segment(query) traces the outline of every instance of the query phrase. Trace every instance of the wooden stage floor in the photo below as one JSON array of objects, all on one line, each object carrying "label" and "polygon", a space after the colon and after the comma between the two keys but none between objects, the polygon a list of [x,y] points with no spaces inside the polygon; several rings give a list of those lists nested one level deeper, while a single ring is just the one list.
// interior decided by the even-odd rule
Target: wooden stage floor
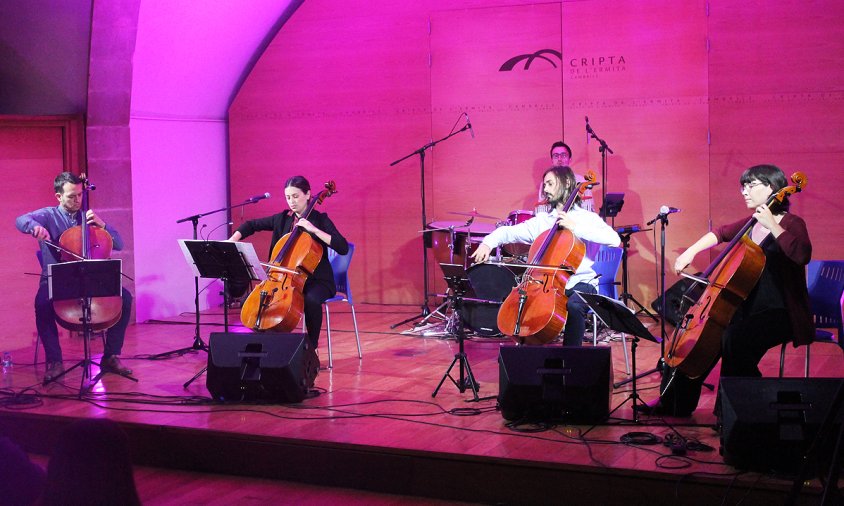
[{"label": "wooden stage floor", "polygon": [[[704,389],[699,408],[691,418],[643,417],[633,424],[629,383],[612,391],[611,406],[620,406],[605,424],[508,427],[491,397],[474,403],[470,390],[462,393],[448,380],[434,399],[432,393],[457,352],[457,342],[443,337],[400,334],[410,326],[390,331],[390,325],[415,313],[413,306],[356,305],[364,358],[357,359],[350,313],[340,306],[332,311],[334,369],[320,371],[315,385],[320,394],[297,405],[222,404],[211,402],[203,376],[186,388],[182,386],[206,364],[207,353],[197,351],[154,361],[149,356],[193,344],[193,315],[129,327],[122,358],[135,372],[137,383],[109,374],[84,399],[78,399],[80,369],[71,372],[62,383],[42,387],[43,353],[33,366],[33,348],[12,350],[15,365],[3,375],[4,408],[0,412],[0,433],[9,435],[32,453],[48,455],[58,429],[73,418],[108,417],[120,422],[129,434],[136,465],[240,476],[444,500],[504,504],[765,504],[782,501],[792,482],[785,478],[737,470],[723,463],[712,413],[715,394]],[[498,349],[507,339],[472,336],[464,346],[484,398],[498,394]],[[635,431],[641,438],[677,434],[714,449],[674,457],[665,445],[640,445],[621,442],[622,436]],[[812,345],[812,377],[842,377],[844,355],[838,346]],[[660,354],[658,344],[642,341],[636,354],[640,372],[654,367]],[[211,332],[222,332],[222,308],[202,314],[201,336],[206,343]],[[627,378],[620,339],[598,344],[611,347],[615,382]],[[82,338],[63,335],[61,339],[67,367],[82,357]],[[649,402],[657,396],[659,374],[649,374],[636,382],[642,399]],[[786,376],[801,376],[805,350],[788,348]],[[763,375],[776,377],[779,357],[778,348],[763,359]],[[817,502],[818,485],[810,482],[800,502]],[[167,504],[166,492],[146,496],[148,503]],[[319,351],[324,368],[328,362],[324,331]],[[229,321],[239,323],[238,311],[232,310]],[[659,335],[659,326],[650,321],[651,332]],[[92,348],[98,352],[101,344],[94,339]],[[717,368],[709,380],[717,383]]]}]

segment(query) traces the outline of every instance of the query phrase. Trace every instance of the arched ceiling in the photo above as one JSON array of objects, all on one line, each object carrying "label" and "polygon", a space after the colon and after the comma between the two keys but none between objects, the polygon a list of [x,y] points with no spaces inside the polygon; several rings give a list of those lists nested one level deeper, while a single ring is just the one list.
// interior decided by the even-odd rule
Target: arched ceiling
[{"label": "arched ceiling", "polygon": [[133,71],[132,116],[221,119],[226,117],[228,107],[243,80],[266,47],[284,23],[303,0],[269,0],[189,2],[178,0],[141,0]]},{"label": "arched ceiling", "polygon": [[[230,102],[260,54],[303,0],[214,0],[206,2],[189,2],[182,0],[140,0],[132,84],[132,116],[224,119]],[[0,3],[0,114],[35,115],[76,114],[86,112],[89,49],[92,2],[105,0],[5,0]]]},{"label": "arched ceiling", "polygon": [[3,0],[0,4],[0,114],[19,115],[54,115],[77,114],[85,111],[87,104],[87,84],[91,10],[92,0]]}]

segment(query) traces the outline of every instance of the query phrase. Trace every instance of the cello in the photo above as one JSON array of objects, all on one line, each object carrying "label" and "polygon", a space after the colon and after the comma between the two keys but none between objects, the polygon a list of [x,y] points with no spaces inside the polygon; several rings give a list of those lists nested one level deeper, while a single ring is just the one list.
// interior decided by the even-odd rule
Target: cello
[{"label": "cello", "polygon": [[[510,336],[518,344],[546,344],[556,338],[563,330],[567,315],[567,302],[568,298],[565,294],[565,287],[572,274],[576,271],[585,255],[585,244],[581,241],[569,230],[560,227],[555,223],[551,229],[540,234],[530,247],[528,258],[530,267],[525,271],[518,285],[513,288],[500,307],[497,318],[498,327],[504,334]],[[589,171],[585,176],[585,181],[578,184],[576,191],[572,191],[563,206],[563,212],[569,212],[577,197],[582,195],[589,189],[599,184],[593,171]]]},{"label": "cello", "polygon": [[[704,272],[697,282],[706,284],[702,293],[690,307],[671,337],[663,358],[668,365],[679,370],[691,378],[699,377],[706,372],[718,356],[721,348],[721,337],[736,311],[757,284],[765,265],[765,256],[760,246],[751,240],[750,233],[757,220],[753,216],[742,228]],[[802,191],[807,183],[806,175],[797,171],[791,177],[794,186],[787,186],[772,194],[766,204],[775,213],[787,196]],[[696,282],[686,292],[683,300],[695,300],[688,295],[698,286]]]},{"label": "cello", "polygon": [[[110,328],[118,322],[122,314],[122,297],[118,296],[90,297],[86,301],[74,300],[54,300],[53,305],[57,323],[68,330],[80,332],[84,330],[86,323],[85,306],[88,305],[87,324],[90,331],[98,331]],[[112,236],[104,229],[88,223],[71,227],[64,231],[56,244],[49,241],[44,242],[60,251],[60,261],[65,262],[80,260],[100,260],[109,258],[113,247]],[[88,206],[88,192],[95,187],[90,183],[85,174],[80,174],[83,186],[81,212],[83,220],[87,221]]]},{"label": "cello", "polygon": [[[304,285],[308,277],[315,270],[322,258],[323,246],[311,235],[299,227],[294,225],[293,229],[278,240],[271,253],[271,261],[268,267],[268,278],[257,285],[244,302],[240,312],[243,325],[256,331],[268,331],[289,332],[298,327],[304,313]],[[337,192],[335,181],[329,181],[318,195],[312,198],[301,217],[307,219],[314,207]]]}]

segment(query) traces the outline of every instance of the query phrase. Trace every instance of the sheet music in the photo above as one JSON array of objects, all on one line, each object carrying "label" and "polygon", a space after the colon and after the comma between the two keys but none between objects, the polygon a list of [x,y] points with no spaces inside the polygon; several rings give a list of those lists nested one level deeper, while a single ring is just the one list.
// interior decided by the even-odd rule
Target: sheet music
[{"label": "sheet music", "polygon": [[189,246],[192,245],[208,243],[220,243],[233,244],[238,253],[245,262],[251,279],[255,281],[262,281],[267,279],[267,274],[261,266],[262,265],[256,253],[252,244],[247,242],[219,241],[207,241],[178,239],[178,243],[187,263],[190,267],[195,277],[203,277],[200,272],[191,253]]}]

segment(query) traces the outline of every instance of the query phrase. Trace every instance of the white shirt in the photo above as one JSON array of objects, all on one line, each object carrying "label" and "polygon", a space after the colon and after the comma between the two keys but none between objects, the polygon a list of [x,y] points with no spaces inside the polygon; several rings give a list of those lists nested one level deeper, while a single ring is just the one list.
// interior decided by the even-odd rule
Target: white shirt
[{"label": "white shirt", "polygon": [[[614,229],[604,222],[596,213],[574,206],[568,213],[577,223],[576,227],[571,232],[585,244],[586,248],[585,255],[575,274],[570,277],[565,288],[569,289],[582,281],[591,284],[597,288],[598,280],[592,266],[595,258],[601,245],[620,246],[621,242],[620,238]],[[483,239],[482,244],[488,246],[491,250],[503,244],[518,243],[532,244],[540,234],[552,228],[558,219],[558,213],[555,209],[548,213],[540,213],[522,223],[510,226],[499,227]]]}]

